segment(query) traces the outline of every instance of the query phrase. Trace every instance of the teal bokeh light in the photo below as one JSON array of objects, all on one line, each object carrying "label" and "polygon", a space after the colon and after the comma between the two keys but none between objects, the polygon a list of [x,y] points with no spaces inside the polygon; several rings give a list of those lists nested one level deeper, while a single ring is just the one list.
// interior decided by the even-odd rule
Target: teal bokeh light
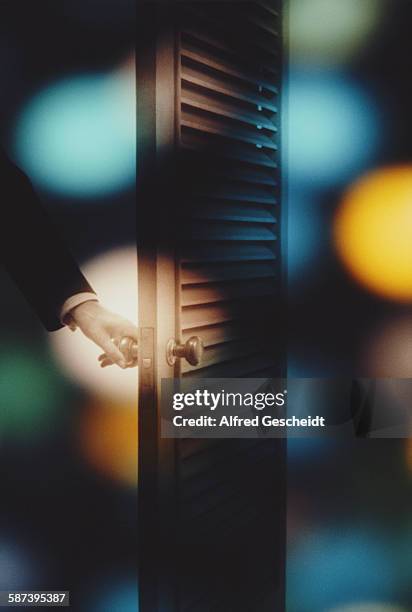
[{"label": "teal bokeh light", "polygon": [[372,98],[367,91],[339,72],[295,69],[291,71],[288,86],[288,123],[287,152],[288,178],[292,188],[306,187],[319,188],[339,186],[361,174],[376,161],[382,134],[382,127],[379,123],[379,114]]},{"label": "teal bokeh light", "polygon": [[396,594],[399,584],[390,543],[378,534],[363,528],[348,528],[340,523],[331,528],[314,530],[299,542],[290,552],[288,564],[288,609],[304,612],[323,611],[330,610],[335,606],[351,603],[357,601],[391,600]]},{"label": "teal bokeh light", "polygon": [[122,579],[124,580],[109,581],[109,583],[100,590],[100,595],[96,604],[93,608],[94,612],[139,612],[138,589],[137,581],[132,579]]},{"label": "teal bokeh light", "polygon": [[133,185],[135,178],[136,159],[135,154],[135,115],[134,90],[129,73],[111,76],[101,75],[83,75],[65,79],[50,85],[29,101],[19,116],[16,125],[14,149],[16,160],[38,187],[68,197],[98,197],[108,195]]}]

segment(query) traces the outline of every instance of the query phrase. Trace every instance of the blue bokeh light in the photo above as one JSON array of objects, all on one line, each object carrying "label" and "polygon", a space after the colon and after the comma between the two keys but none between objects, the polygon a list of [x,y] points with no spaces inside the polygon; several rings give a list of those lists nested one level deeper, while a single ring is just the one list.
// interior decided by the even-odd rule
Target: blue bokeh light
[{"label": "blue bokeh light", "polygon": [[396,568],[393,563],[390,543],[366,529],[349,529],[338,523],[334,529],[320,529],[312,532],[303,539],[291,550],[288,563],[288,597],[290,609],[301,612],[326,611],[335,606],[355,601],[382,600],[393,597],[396,593],[397,586]]},{"label": "blue bokeh light", "polygon": [[309,193],[290,189],[288,196],[287,247],[288,282],[290,290],[297,289],[301,290],[311,278],[318,268],[315,263],[328,246],[329,234],[319,202]]},{"label": "blue bokeh light", "polygon": [[77,19],[82,22],[93,28],[97,28],[101,26],[108,27],[114,30],[118,29],[122,24],[129,24],[134,21],[136,6],[134,0],[60,0],[63,5],[64,14]]},{"label": "blue bokeh light", "polygon": [[302,464],[311,466],[315,463],[322,461],[327,458],[331,457],[336,451],[337,445],[335,440],[326,438],[316,437],[295,437],[297,438],[289,437],[287,443],[287,452],[289,467]]},{"label": "blue bokeh light", "polygon": [[64,79],[45,88],[27,103],[17,120],[14,151],[16,160],[39,188],[70,197],[97,197],[104,196],[131,186],[134,182],[136,165],[135,148],[135,112],[134,95],[126,76],[91,75],[82,75]]},{"label": "blue bokeh light", "polygon": [[41,580],[38,570],[39,564],[39,560],[34,558],[30,550],[20,545],[14,537],[10,538],[10,535],[4,536],[0,533],[0,590],[18,590],[34,588],[37,580]]},{"label": "blue bokeh light", "polygon": [[379,112],[370,94],[343,74],[329,71],[295,69],[290,72],[288,87],[288,122],[287,153],[289,180],[292,186],[328,187],[341,184],[364,171],[373,163],[377,156],[382,129],[379,123]]},{"label": "blue bokeh light", "polygon": [[122,580],[117,580],[112,582],[102,589],[100,589],[100,595],[96,604],[93,608],[95,612],[139,612],[138,591],[137,581],[132,579],[124,579]]}]

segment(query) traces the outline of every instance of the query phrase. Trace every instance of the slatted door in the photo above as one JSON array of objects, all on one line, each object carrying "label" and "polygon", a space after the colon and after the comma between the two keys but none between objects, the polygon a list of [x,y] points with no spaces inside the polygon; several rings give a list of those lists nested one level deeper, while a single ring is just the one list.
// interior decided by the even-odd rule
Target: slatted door
[{"label": "slatted door", "polygon": [[181,334],[183,338],[196,333],[203,337],[206,349],[202,367],[196,369],[183,362],[182,375],[188,377],[264,376],[279,370],[279,355],[272,348],[262,351],[262,333],[256,333],[257,318],[268,326],[279,303],[280,278],[279,235],[280,210],[279,139],[280,72],[279,15],[271,6],[258,3],[197,2],[181,7],[178,41],[178,102],[177,117],[178,147],[189,157],[188,166],[197,166],[193,156],[198,156],[196,181],[188,191],[186,206],[183,211],[180,257],[180,290],[179,297]]},{"label": "slatted door", "polygon": [[[157,82],[167,66],[173,66],[173,85],[169,89],[169,103],[173,108],[173,135],[162,150],[157,147],[152,154],[159,159],[156,192],[151,208],[152,247],[173,256],[175,337],[183,341],[194,334],[201,337],[205,346],[204,360],[197,368],[182,360],[177,362],[173,376],[182,378],[263,377],[284,377],[283,309],[282,305],[280,156],[281,47],[279,3],[274,0],[250,2],[194,2],[159,3],[153,21],[162,61],[153,63]],[[142,595],[143,611],[283,611],[285,508],[285,470],[283,442],[271,440],[161,440],[155,420],[148,430],[141,417],[141,425],[147,437],[158,435],[156,441],[141,440],[140,464],[147,465],[144,448],[157,455],[156,478],[152,483],[159,496],[157,554],[162,563],[150,597]],[[164,118],[165,98],[153,97],[153,104]],[[156,242],[156,219],[166,220],[164,231],[158,229]],[[151,568],[142,575],[157,571],[154,559]],[[158,362],[164,358],[161,339]],[[156,527],[152,521],[151,539],[155,538]]]}]

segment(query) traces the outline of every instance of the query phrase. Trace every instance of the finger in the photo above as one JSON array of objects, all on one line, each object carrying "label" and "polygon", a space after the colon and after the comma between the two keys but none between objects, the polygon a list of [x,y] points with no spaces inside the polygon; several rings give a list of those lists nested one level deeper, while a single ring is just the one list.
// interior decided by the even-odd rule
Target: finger
[{"label": "finger", "polygon": [[115,363],[122,368],[126,368],[126,362],[123,355],[111,339],[107,339],[102,341],[101,345],[106,354],[107,358],[111,361]]},{"label": "finger", "polygon": [[110,360],[106,359],[100,363],[100,367],[103,368],[114,365],[114,363]]},{"label": "finger", "polygon": [[99,361],[101,366],[104,367],[106,367],[106,365],[113,365],[113,361],[107,357],[106,353],[101,354],[103,355],[99,355],[98,360]]}]

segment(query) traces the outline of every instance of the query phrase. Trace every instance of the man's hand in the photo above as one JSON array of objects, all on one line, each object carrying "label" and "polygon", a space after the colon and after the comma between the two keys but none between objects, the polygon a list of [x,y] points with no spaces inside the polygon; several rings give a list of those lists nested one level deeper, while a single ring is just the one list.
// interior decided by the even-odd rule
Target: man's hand
[{"label": "man's hand", "polygon": [[84,335],[101,347],[104,352],[99,358],[101,367],[105,367],[109,365],[116,364],[121,368],[132,367],[135,363],[128,363],[125,357],[118,347],[120,340],[124,337],[129,337],[138,342],[138,328],[132,323],[126,319],[106,309],[96,301],[87,301],[77,306],[70,311],[70,316],[72,323],[68,325],[74,330],[76,326],[80,328]]}]

